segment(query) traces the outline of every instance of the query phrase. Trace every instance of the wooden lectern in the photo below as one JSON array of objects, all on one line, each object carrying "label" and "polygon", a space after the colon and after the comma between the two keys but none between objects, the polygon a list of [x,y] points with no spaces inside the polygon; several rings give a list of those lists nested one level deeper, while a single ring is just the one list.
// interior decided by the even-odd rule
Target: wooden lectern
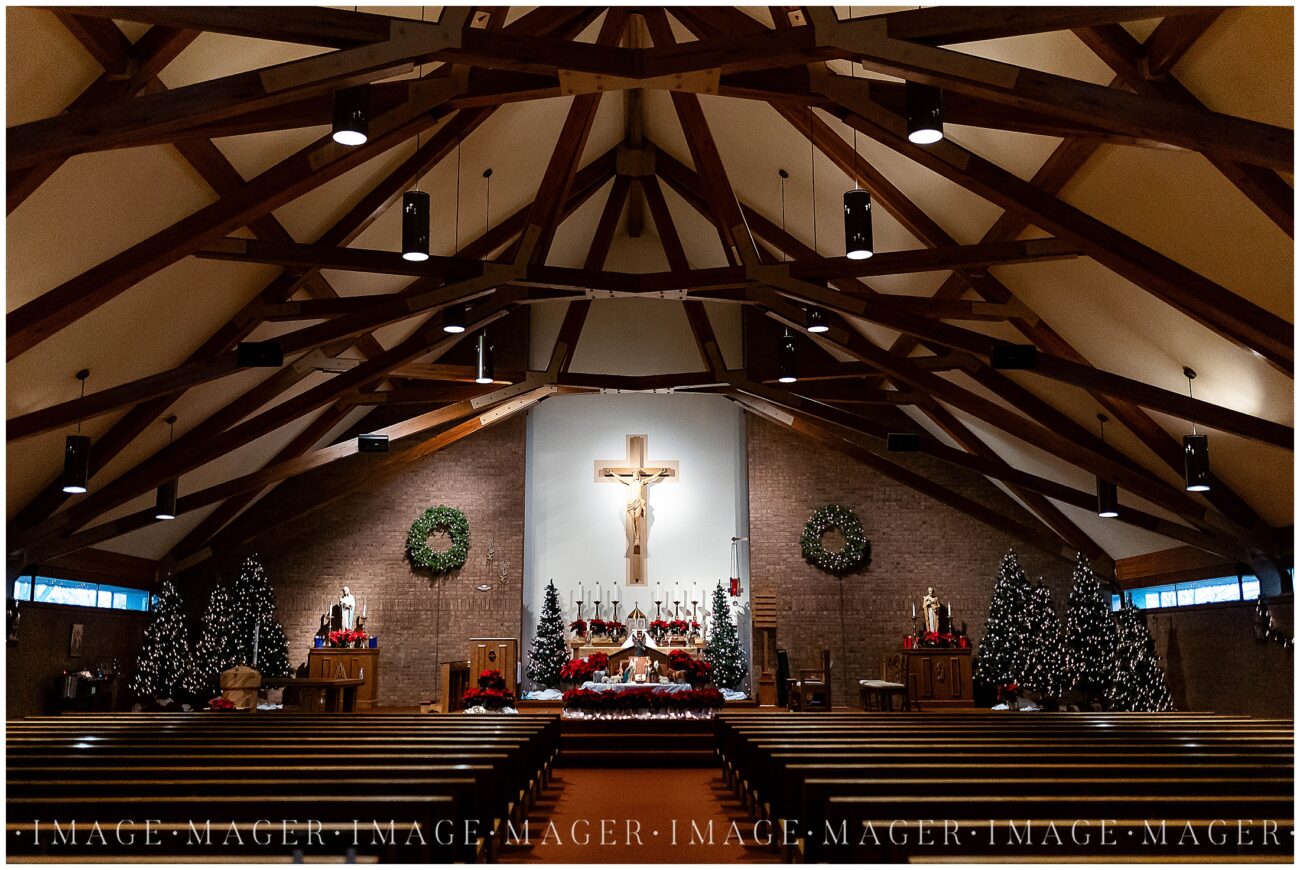
[{"label": "wooden lectern", "polygon": [[475,638],[471,640],[470,663],[470,685],[475,687],[480,674],[486,670],[499,670],[505,679],[508,691],[518,694],[517,668],[518,660],[518,642],[516,638]]},{"label": "wooden lectern", "polygon": [[376,648],[336,648],[322,647],[310,649],[308,657],[309,677],[316,679],[364,679],[363,684],[356,689],[355,708],[360,711],[377,707],[379,679],[378,667],[380,650]]},{"label": "wooden lectern", "polygon": [[778,702],[775,650],[775,639],[777,623],[776,612],[776,596],[772,594],[752,596],[752,624],[756,635],[754,647],[760,651],[756,696],[759,706],[775,706]]}]

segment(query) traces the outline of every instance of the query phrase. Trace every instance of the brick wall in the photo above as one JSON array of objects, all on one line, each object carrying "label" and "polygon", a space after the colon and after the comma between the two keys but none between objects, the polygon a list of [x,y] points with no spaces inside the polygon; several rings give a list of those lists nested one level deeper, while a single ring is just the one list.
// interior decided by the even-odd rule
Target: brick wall
[{"label": "brick wall", "polygon": [[[846,679],[850,703],[857,704],[856,679],[879,678],[883,656],[900,648],[902,636],[911,630],[910,608],[932,584],[942,601],[952,601],[955,618],[975,640],[981,636],[999,561],[1014,546],[1031,581],[1041,575],[1052,589],[1058,612],[1063,611],[1070,586],[1071,564],[1035,549],[842,455],[763,419],[750,416],[748,426],[750,509],[750,580],[753,595],[776,594],[778,605],[777,646],[788,649],[791,671],[820,666],[820,649],[831,649],[835,665],[835,702],[844,703]],[[812,567],[802,559],[798,542],[804,525],[816,508],[833,502],[854,508],[873,547],[870,570],[839,580]],[[896,455],[895,460],[953,490],[1024,519],[1025,511],[983,478],[918,454]],[[841,643],[841,616],[845,641]]]},{"label": "brick wall", "polygon": [[[257,552],[276,591],[280,619],[290,640],[290,664],[303,662],[320,617],[347,583],[359,604],[368,603],[368,630],[380,637],[380,705],[412,705],[436,697],[438,662],[468,658],[470,637],[519,635],[520,625],[524,487],[524,419],[514,417],[405,468],[398,476],[364,487],[319,510],[275,527],[221,558],[220,569],[231,580],[242,557]],[[439,503],[459,508],[467,515],[472,543],[464,568],[435,579],[410,565],[405,556],[405,541],[410,525],[420,512]],[[328,487],[334,474],[347,473],[348,465],[371,458],[360,455],[287,482],[282,493],[288,498],[303,488]],[[190,607],[201,610],[207,596],[201,579],[185,588]],[[510,574],[504,584],[486,558],[489,541],[495,543],[496,558],[507,564]],[[273,494],[253,508],[272,519],[277,495]],[[488,581],[495,587],[489,592],[478,592],[475,587]]]}]

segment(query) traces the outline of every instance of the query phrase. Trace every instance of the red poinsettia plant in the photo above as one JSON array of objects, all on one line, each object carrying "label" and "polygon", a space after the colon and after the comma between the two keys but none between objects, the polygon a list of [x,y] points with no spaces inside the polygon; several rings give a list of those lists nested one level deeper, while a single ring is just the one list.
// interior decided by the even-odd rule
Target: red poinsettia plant
[{"label": "red poinsettia plant", "polygon": [[670,634],[683,635],[689,631],[690,625],[686,620],[677,618],[668,622],[668,631]]},{"label": "red poinsettia plant", "polygon": [[587,661],[596,670],[603,670],[607,669],[609,657],[606,653],[600,652],[595,652],[587,657]]},{"label": "red poinsettia plant", "polygon": [[696,686],[708,683],[712,677],[712,665],[708,662],[693,657],[681,650],[674,650],[669,653],[669,664],[671,669],[682,674],[684,681]]},{"label": "red poinsettia plant", "polygon": [[478,686],[465,692],[463,699],[465,707],[481,707],[490,711],[500,711],[507,707],[513,707],[516,703],[514,694],[507,690],[505,678],[500,670],[490,669],[481,672],[478,679]]},{"label": "red poinsettia plant", "polygon": [[669,632],[669,623],[661,618],[658,618],[649,623],[648,629],[651,635],[657,640],[661,639]]},{"label": "red poinsettia plant", "polygon": [[588,628],[592,636],[602,637],[608,634],[608,623],[602,619],[596,618],[589,621]]},{"label": "red poinsettia plant", "polygon": [[593,679],[596,671],[607,669],[608,657],[605,653],[594,653],[586,658],[579,658],[568,661],[561,667],[560,676],[563,682],[582,684]]},{"label": "red poinsettia plant", "polygon": [[211,711],[226,712],[235,711],[237,708],[234,702],[222,696],[218,696],[210,700],[208,706]]},{"label": "red poinsettia plant", "polygon": [[959,635],[948,632],[943,633],[927,631],[921,634],[915,645],[919,647],[934,648],[967,648],[969,641],[964,635]]},{"label": "red poinsettia plant", "polygon": [[694,689],[681,692],[658,692],[648,685],[619,692],[603,692],[581,688],[568,690],[564,696],[564,706],[569,709],[603,712],[628,712],[648,709],[653,712],[680,711],[690,709],[715,709],[723,706],[724,700],[718,690],[711,688]]},{"label": "red poinsettia plant", "polygon": [[585,620],[579,619],[569,623],[569,630],[578,635],[586,634],[588,628],[588,624]]},{"label": "red poinsettia plant", "polygon": [[626,625],[619,621],[610,620],[606,622],[606,631],[608,636],[612,639],[623,636],[626,632]]},{"label": "red poinsettia plant", "polygon": [[368,635],[362,630],[356,629],[354,630],[337,630],[329,632],[327,639],[329,647],[363,647],[368,639]]}]

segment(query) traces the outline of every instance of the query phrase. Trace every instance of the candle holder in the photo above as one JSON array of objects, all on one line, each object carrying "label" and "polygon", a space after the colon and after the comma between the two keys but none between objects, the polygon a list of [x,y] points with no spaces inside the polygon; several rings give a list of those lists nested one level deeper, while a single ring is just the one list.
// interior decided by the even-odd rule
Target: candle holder
[{"label": "candle holder", "polygon": [[689,618],[692,620],[697,620],[697,607],[699,603],[697,599],[690,602],[691,606],[689,613]]},{"label": "candle holder", "polygon": [[580,599],[576,602],[577,608],[577,620],[582,620],[583,616],[583,610],[584,602]]},{"label": "candle holder", "polygon": [[619,600],[615,599],[611,601],[613,610],[612,614],[612,618],[615,622],[619,621]]},{"label": "candle holder", "polygon": [[680,618],[680,605],[682,602],[678,600],[673,600],[673,615],[674,619]]},{"label": "candle holder", "polygon": [[656,611],[655,616],[657,620],[661,618],[661,610],[662,602],[656,600],[655,605]]}]

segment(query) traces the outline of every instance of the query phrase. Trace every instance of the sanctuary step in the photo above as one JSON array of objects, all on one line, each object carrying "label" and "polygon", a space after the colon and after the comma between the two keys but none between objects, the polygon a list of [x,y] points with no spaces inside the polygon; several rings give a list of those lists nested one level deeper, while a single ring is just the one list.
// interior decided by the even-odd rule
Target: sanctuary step
[{"label": "sanctuary step", "polygon": [[560,733],[561,749],[557,764],[568,767],[714,767],[719,765],[715,720],[562,720]]}]

